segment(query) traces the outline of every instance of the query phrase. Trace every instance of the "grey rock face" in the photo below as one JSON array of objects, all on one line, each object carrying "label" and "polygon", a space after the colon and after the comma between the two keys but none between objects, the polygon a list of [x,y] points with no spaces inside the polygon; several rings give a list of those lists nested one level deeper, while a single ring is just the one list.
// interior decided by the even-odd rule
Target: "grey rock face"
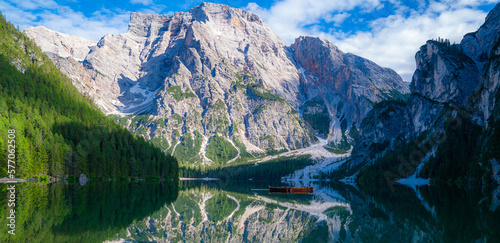
[{"label": "grey rock face", "polygon": [[76,36],[59,33],[55,31],[46,28],[42,26],[37,27],[32,27],[26,28],[23,32],[36,42],[41,48],[44,52],[49,53],[55,53],[59,56],[65,58],[70,57],[78,61],[84,60],[91,48],[97,44],[97,42],[84,39]]},{"label": "grey rock face", "polygon": [[[416,54],[417,67],[410,86],[411,94],[405,105],[400,105],[397,109],[400,122],[394,122],[383,115],[384,111],[390,107],[379,106],[371,111],[370,121],[365,122],[361,129],[361,135],[354,148],[351,168],[391,150],[398,146],[408,143],[425,132],[437,134],[444,131],[444,125],[448,116],[456,116],[455,110],[462,110],[466,109],[468,98],[472,96],[480,80],[480,72],[474,61],[461,51],[460,46],[434,41],[428,41]],[[379,133],[377,145],[381,145],[375,154],[371,142],[372,136],[364,136],[372,133]],[[379,130],[392,131],[388,133],[380,133]],[[372,156],[365,156],[369,152]]]},{"label": "grey rock face", "polygon": [[475,32],[466,35],[460,44],[464,47],[464,52],[474,60],[481,69],[484,78],[478,89],[480,90],[477,96],[475,106],[478,110],[474,118],[478,124],[488,126],[488,118],[493,115],[496,121],[499,117],[494,112],[497,101],[497,96],[500,85],[499,79],[500,75],[499,69],[500,59],[499,61],[500,47],[500,5],[497,5],[487,16],[484,24]]},{"label": "grey rock face", "polygon": [[[410,142],[423,133],[434,134],[442,134],[444,130],[444,125],[447,119],[459,117],[473,120],[478,124],[484,126],[494,109],[496,103],[495,94],[497,94],[499,85],[498,78],[499,77],[497,55],[500,36],[500,5],[498,5],[490,12],[485,22],[477,32],[467,34],[460,44],[451,45],[445,41],[428,41],[415,56],[417,67],[410,86],[411,94],[402,114],[402,124],[391,122],[383,114],[386,107],[377,107],[371,111],[370,120],[364,121],[360,131],[362,135],[354,148],[351,167],[369,161],[373,158],[391,150],[400,145]],[[378,143],[387,144],[376,156],[368,156],[364,154],[373,152],[370,142],[373,138],[373,134],[379,134]],[[389,133],[380,133],[381,130],[392,131]],[[392,141],[401,141],[396,144]]]},{"label": "grey rock face", "polygon": [[412,83],[410,87],[412,91],[428,99],[438,102],[454,102],[463,104],[467,97],[473,94],[475,88],[478,84],[480,75],[479,70],[474,61],[462,52],[460,46],[448,46],[444,43],[429,41],[426,45],[422,46],[420,50],[416,55],[417,68],[414,74]]},{"label": "grey rock face", "polygon": [[499,16],[500,6],[498,5],[493,9],[492,9],[485,19],[485,23],[475,32],[470,33],[466,34],[460,44],[463,48],[466,55],[470,57],[479,63],[483,63],[487,61],[493,51],[496,44],[495,40],[498,40],[500,37],[500,25],[498,24],[500,20],[500,14]]},{"label": "grey rock face", "polygon": [[[292,46],[298,65],[302,68],[303,72],[301,79],[305,99],[323,102],[328,112],[331,122],[331,126],[335,129],[330,129],[330,135],[337,139],[343,135],[348,135],[348,130],[353,127],[359,127],[361,121],[372,107],[372,104],[409,92],[408,87],[399,76],[393,70],[381,67],[366,59],[349,53],[345,54],[330,42],[318,38],[308,37],[299,37]],[[308,113],[307,106],[303,106],[304,111]]]},{"label": "grey rock face", "polygon": [[[58,43],[52,43],[54,32],[46,33],[45,29],[35,28],[25,32],[42,46],[43,51],[54,53],[51,57],[58,67],[69,76],[80,91],[93,98],[98,107],[133,132],[151,140],[165,150],[177,156],[186,157],[181,161],[200,161],[211,163],[204,152],[212,136],[222,137],[240,152],[245,150],[254,155],[263,154],[271,150],[280,151],[306,147],[316,142],[315,133],[336,141],[352,127],[357,127],[373,103],[399,93],[408,92],[407,86],[394,71],[382,68],[367,60],[350,54],[343,54],[331,43],[315,38],[299,38],[292,47],[287,46],[256,14],[218,4],[204,3],[186,13],[177,13],[172,16],[132,13],[127,33],[115,35],[106,35],[97,43],[86,42],[71,36],[58,37]],[[331,121],[323,123],[321,132],[314,120],[303,121],[303,115],[319,113]],[[59,47],[61,43],[74,49],[79,51],[69,52]],[[83,55],[85,48],[90,49]]]},{"label": "grey rock face", "polygon": [[430,129],[437,131],[442,131],[445,120],[443,117],[444,113],[451,112],[454,108],[462,109],[466,109],[468,99],[474,92],[480,81],[480,72],[474,61],[463,53],[460,46],[456,45],[450,45],[433,41],[428,41],[426,45],[422,46],[420,50],[416,55],[417,68],[414,74],[410,87],[412,94],[409,99],[407,109],[406,121],[405,138],[415,138],[422,133]]},{"label": "grey rock face", "polygon": [[394,101],[383,105],[384,106],[375,106],[362,121],[360,128],[360,138],[356,140],[355,148],[351,155],[351,163],[347,165],[350,170],[365,161],[369,161],[381,155],[382,152],[388,147],[393,147],[401,143],[400,138],[401,133],[405,128],[405,120],[401,118],[405,117],[406,107],[406,103]]}]

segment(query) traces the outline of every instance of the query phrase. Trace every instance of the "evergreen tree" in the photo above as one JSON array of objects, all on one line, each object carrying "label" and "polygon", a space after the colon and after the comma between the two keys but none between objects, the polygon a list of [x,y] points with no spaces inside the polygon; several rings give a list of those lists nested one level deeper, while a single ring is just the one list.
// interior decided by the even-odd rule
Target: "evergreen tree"
[{"label": "evergreen tree", "polygon": [[[178,171],[177,161],[171,156],[165,154],[142,139],[132,135],[122,127],[101,113],[90,100],[79,93],[68,78],[61,73],[47,56],[42,53],[35,43],[18,31],[0,15],[0,168],[6,168],[6,142],[8,138],[7,130],[15,130],[17,174],[26,177],[41,175],[62,176],[72,174],[86,173],[89,177],[98,179],[135,176],[157,178],[172,179],[177,177]],[[161,163],[166,170],[162,174],[158,170],[157,163]],[[0,172],[5,177],[5,171]]]}]

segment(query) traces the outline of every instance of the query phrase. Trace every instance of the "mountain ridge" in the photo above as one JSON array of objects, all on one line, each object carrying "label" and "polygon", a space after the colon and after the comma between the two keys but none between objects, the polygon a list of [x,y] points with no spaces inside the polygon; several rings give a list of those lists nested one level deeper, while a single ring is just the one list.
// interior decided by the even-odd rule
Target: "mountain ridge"
[{"label": "mountain ridge", "polygon": [[[500,181],[496,170],[500,156],[497,151],[499,126],[498,117],[499,80],[498,67],[498,49],[500,41],[500,26],[497,21],[500,17],[500,3],[485,18],[485,23],[475,32],[466,34],[460,44],[452,44],[446,39],[430,40],[421,47],[415,56],[417,67],[410,86],[411,94],[407,102],[375,107],[361,124],[361,135],[354,148],[351,160],[346,166],[350,169],[363,167],[360,180],[364,182],[382,180],[392,180],[410,176],[420,176],[433,179],[442,183],[449,183],[488,184],[492,181]],[[398,115],[387,119],[387,111]]]},{"label": "mountain ridge", "polygon": [[[339,153],[347,153],[353,140],[350,131],[357,130],[362,119],[374,103],[408,92],[408,87],[397,74],[353,54],[347,54],[336,62],[334,56],[320,56],[301,54],[317,64],[321,70],[330,70],[329,63],[337,63],[339,69],[328,74],[350,78],[343,86],[341,77],[336,85],[331,85],[326,74],[314,73],[309,66],[301,64],[297,54],[307,52],[307,48],[300,42],[307,42],[306,38],[299,38],[294,45],[289,46],[273,33],[257,14],[219,4],[204,3],[186,13],[177,13],[171,16],[132,13],[128,33],[113,35],[106,35],[95,45],[81,62],[67,58],[59,58],[60,54],[50,55],[61,70],[67,72],[81,92],[91,96],[104,113],[112,116],[132,132],[154,141],[165,151],[181,157],[187,154],[196,154],[180,159],[185,162],[213,163],[204,153],[212,137],[223,137],[222,145],[237,148],[239,157],[245,155],[250,158],[268,153],[282,152],[310,146],[316,142],[316,136],[324,137],[331,143],[327,146]],[[24,31],[31,36],[37,36],[41,46],[50,46],[51,38],[41,39],[35,27]],[[336,49],[330,42],[325,51]],[[331,92],[324,89],[338,88],[337,92]],[[216,154],[223,153],[223,148],[217,148]],[[317,48],[309,47],[315,51],[323,44],[317,43]],[[369,82],[369,88],[361,88]],[[343,143],[343,149],[337,149]]]}]

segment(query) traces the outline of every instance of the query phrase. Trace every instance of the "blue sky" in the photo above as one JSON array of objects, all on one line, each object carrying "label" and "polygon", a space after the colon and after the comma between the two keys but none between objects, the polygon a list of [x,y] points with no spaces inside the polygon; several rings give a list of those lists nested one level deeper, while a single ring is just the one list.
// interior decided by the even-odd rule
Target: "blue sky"
[{"label": "blue sky", "polygon": [[[414,54],[426,40],[439,37],[449,39],[453,42],[459,42],[466,33],[474,31],[482,24],[487,14],[500,0],[441,0],[437,1],[421,0],[408,1],[398,0],[276,0],[267,1],[220,0],[209,2],[220,3],[258,13],[276,34],[289,44],[293,43],[294,39],[302,35],[318,36],[330,40],[342,50],[366,57],[382,66],[392,68],[400,74],[405,81],[410,81],[415,67]],[[78,0],[0,0],[0,10],[9,21],[23,29],[27,27],[41,25],[57,31],[82,37],[87,39],[98,40],[107,33],[126,33],[130,12],[145,12],[171,15],[176,12],[187,12],[190,8],[200,5],[203,1],[194,0],[182,1],[136,0],[94,0],[90,1]]]}]

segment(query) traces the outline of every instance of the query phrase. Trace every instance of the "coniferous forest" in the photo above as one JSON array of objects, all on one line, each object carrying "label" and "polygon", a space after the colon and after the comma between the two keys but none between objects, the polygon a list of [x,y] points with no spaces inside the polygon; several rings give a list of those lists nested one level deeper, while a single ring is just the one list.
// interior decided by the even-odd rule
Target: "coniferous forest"
[{"label": "coniferous forest", "polygon": [[45,175],[59,177],[84,173],[89,177],[97,179],[112,178],[127,178],[132,177],[157,179],[178,178],[178,165],[176,159],[163,153],[140,137],[136,137],[107,117],[98,110],[90,99],[81,95],[66,76],[60,72],[48,57],[44,55],[34,42],[20,32],[0,14],[0,177],[7,176],[7,153],[14,148],[9,147],[9,132],[15,131],[15,176],[25,178]]}]

